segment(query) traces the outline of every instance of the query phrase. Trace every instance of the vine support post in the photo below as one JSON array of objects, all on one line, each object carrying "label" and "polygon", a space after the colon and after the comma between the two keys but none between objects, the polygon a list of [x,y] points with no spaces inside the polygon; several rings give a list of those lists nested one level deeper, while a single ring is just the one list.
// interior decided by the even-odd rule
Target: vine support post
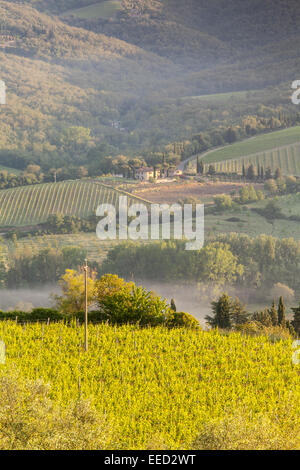
[{"label": "vine support post", "polygon": [[85,343],[84,348],[86,353],[88,350],[88,263],[86,258],[85,260],[84,272],[85,274]]}]

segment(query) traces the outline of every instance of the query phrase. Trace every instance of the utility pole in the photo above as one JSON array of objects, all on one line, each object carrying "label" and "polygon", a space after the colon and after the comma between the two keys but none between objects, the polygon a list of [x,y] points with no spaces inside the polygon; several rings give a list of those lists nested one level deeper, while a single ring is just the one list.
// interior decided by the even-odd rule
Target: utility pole
[{"label": "utility pole", "polygon": [[85,264],[84,268],[85,276],[85,352],[89,351],[88,350],[88,263],[86,258],[85,260]]}]

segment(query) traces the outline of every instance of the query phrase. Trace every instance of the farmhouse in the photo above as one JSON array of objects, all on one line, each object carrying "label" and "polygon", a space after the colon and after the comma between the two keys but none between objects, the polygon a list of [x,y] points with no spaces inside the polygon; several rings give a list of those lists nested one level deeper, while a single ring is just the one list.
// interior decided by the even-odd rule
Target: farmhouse
[{"label": "farmhouse", "polygon": [[149,181],[150,178],[154,178],[154,169],[149,167],[142,167],[138,169],[137,169],[135,173],[135,177],[141,181]]},{"label": "farmhouse", "polygon": [[138,169],[137,169],[135,173],[135,178],[141,181],[149,181],[150,178],[156,178],[154,179],[165,178],[172,178],[183,175],[183,171],[175,168],[170,168],[162,170],[157,169],[155,172],[154,169],[150,167],[142,167]]}]

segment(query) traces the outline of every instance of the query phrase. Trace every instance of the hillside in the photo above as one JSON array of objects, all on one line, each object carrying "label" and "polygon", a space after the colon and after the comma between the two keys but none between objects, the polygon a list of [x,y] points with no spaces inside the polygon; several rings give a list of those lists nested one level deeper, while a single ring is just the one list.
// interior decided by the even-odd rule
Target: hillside
[{"label": "hillside", "polygon": [[[300,143],[298,143],[272,149],[243,157],[218,162],[214,164],[217,173],[237,173],[242,175],[243,167],[247,168],[252,164],[256,169],[259,165],[265,169],[269,167],[274,175],[277,169],[280,169],[283,176],[287,176],[290,175],[300,177]],[[209,164],[205,164],[205,171],[209,170]]]},{"label": "hillside", "polygon": [[[270,22],[269,15],[273,0],[250,9],[238,0],[224,3],[220,0],[208,3],[189,0],[186,7],[176,0],[133,0],[96,2],[73,0],[61,2],[51,1],[0,1],[0,43],[1,79],[7,83],[7,105],[0,109],[2,125],[0,131],[0,164],[7,166],[12,153],[21,155],[21,163],[15,168],[23,170],[31,162],[39,163],[44,170],[71,164],[95,167],[94,162],[89,161],[89,149],[106,144],[105,155],[136,154],[160,149],[171,142],[189,140],[196,134],[225,129],[232,125],[239,125],[249,115],[259,119],[277,115],[281,112],[294,115],[297,111],[290,101],[290,84],[297,76],[299,68],[297,31],[293,25],[298,23],[298,16],[291,17],[292,9],[279,2]],[[193,100],[189,97],[241,91],[225,103],[208,97],[204,100]],[[284,13],[287,26],[283,33],[280,29],[280,17]],[[246,49],[244,41],[253,44]],[[241,36],[241,28],[245,29],[245,36]]]},{"label": "hillside", "polygon": [[[82,24],[92,29],[106,31],[112,36],[121,38],[131,43],[141,45],[146,49],[154,51],[159,54],[171,56],[180,60],[180,55],[185,55],[185,58],[197,55],[200,56],[205,40],[212,41],[211,45],[223,45],[223,52],[243,51],[246,55],[253,55],[254,49],[278,41],[278,37],[286,39],[298,34],[300,17],[297,0],[266,0],[262,2],[258,0],[215,0],[208,2],[204,0],[140,0],[123,0],[117,1],[97,0],[67,0],[60,2],[53,0],[25,0],[24,3],[28,3],[41,10],[63,15],[74,22],[82,20]],[[174,40],[176,36],[180,39],[175,46]],[[220,52],[215,49],[215,58]]]},{"label": "hillside", "polygon": [[206,163],[213,163],[250,156],[254,154],[261,154],[267,151],[271,151],[283,147],[300,143],[300,126],[295,126],[295,127],[257,136],[246,140],[242,142],[238,142],[220,149],[208,153],[202,160]]},{"label": "hillside", "polygon": [[[95,215],[96,209],[100,204],[107,203],[117,205],[119,198],[122,193],[107,186],[100,183],[86,181],[69,181],[61,183],[52,183],[23,187],[0,191],[0,226],[5,227],[16,227],[36,225],[47,221],[48,217],[53,214],[85,218],[92,215]],[[128,203],[142,200],[128,194]]]}]

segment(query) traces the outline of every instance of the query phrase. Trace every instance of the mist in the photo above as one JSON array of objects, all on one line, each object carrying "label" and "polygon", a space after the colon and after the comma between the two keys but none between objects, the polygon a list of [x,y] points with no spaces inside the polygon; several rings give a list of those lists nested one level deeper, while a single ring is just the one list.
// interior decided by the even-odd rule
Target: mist
[{"label": "mist", "polygon": [[13,310],[31,311],[32,308],[36,308],[41,307],[48,308],[53,307],[53,301],[50,297],[52,293],[58,293],[59,291],[56,285],[45,285],[47,286],[32,288],[10,289],[2,289],[0,292],[0,310],[4,311]]}]

